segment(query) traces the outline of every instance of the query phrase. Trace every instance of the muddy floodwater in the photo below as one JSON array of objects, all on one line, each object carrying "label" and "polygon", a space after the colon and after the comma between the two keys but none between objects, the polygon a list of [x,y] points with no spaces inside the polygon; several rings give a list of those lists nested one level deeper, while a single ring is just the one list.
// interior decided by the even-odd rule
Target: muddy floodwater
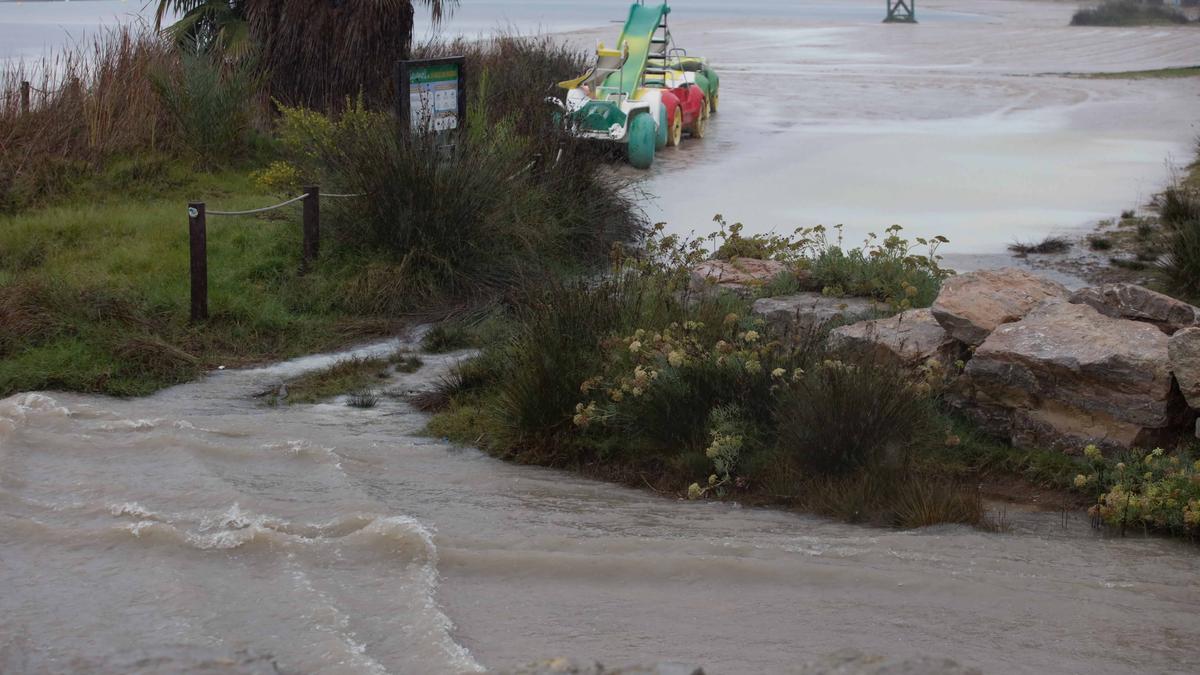
[{"label": "muddy floodwater", "polygon": [[[785,512],[683,501],[540,469],[503,464],[478,452],[416,435],[425,419],[400,400],[385,397],[375,409],[358,410],[339,402],[268,408],[253,394],[302,371],[327,365],[333,357],[314,357],[265,369],[224,372],[141,400],[32,392],[0,401],[0,673],[127,672],[149,652],[173,673],[202,655],[269,654],[289,673],[452,673],[510,666],[552,654],[628,663],[672,659],[705,665],[711,673],[773,673],[847,646],[882,655],[946,655],[990,673],[1067,673],[1192,672],[1200,653],[1200,558],[1192,545],[1161,539],[1104,537],[1078,515],[1008,511],[1012,532],[995,534],[955,526],[900,532],[868,529]],[[395,393],[428,387],[454,355],[430,359],[423,371],[381,384]],[[391,343],[358,352],[383,353]]]}]

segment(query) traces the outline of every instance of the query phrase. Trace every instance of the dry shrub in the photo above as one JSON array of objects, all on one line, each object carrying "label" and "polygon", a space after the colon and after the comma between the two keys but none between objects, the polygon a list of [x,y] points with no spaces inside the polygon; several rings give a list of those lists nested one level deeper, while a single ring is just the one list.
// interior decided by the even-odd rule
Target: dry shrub
[{"label": "dry shrub", "polygon": [[[156,70],[171,70],[178,61],[169,46],[156,36],[144,30],[124,27],[97,35],[92,41],[71,47],[37,64],[21,63],[0,73],[0,212],[35,203],[66,189],[72,180],[108,158],[169,149],[173,142],[171,123],[149,75]],[[32,82],[31,109],[26,115],[21,109],[20,88],[22,80]]]},{"label": "dry shrub", "polygon": [[52,310],[48,301],[53,294],[44,284],[32,282],[0,287],[0,356],[5,356],[12,353],[21,345],[41,337],[55,335],[67,327],[60,316]]},{"label": "dry shrub", "polygon": [[164,379],[180,379],[182,373],[198,373],[200,369],[200,361],[194,356],[156,336],[135,336],[124,340],[114,348],[114,353],[121,361],[124,370],[141,376],[150,375]]}]

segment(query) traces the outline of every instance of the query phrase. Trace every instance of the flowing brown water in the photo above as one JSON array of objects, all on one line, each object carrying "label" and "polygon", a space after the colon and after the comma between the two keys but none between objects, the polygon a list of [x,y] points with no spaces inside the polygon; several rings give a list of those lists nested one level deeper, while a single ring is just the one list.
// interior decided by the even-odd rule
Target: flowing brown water
[{"label": "flowing brown water", "polygon": [[[779,673],[808,658],[851,646],[873,653],[946,655],[989,672],[1192,672],[1200,651],[1200,580],[1195,546],[1161,539],[1115,538],[1093,532],[1078,513],[1063,528],[1059,514],[1010,513],[1014,531],[997,535],[956,526],[897,533],[846,525],[806,516],[721,503],[694,503],[581,479],[561,472],[505,464],[468,449],[415,435],[426,419],[400,400],[384,399],[376,409],[358,410],[339,403],[268,408],[252,394],[290,375],[327,364],[333,357],[314,357],[265,369],[225,372],[136,401],[41,392],[0,400],[0,672],[124,672],[150,654],[166,665],[138,672],[174,672],[199,654],[268,653],[289,673],[444,673],[503,667],[550,655],[599,658],[607,662],[681,660],[706,665],[712,673]],[[396,391],[429,386],[453,356],[382,385]],[[362,350],[381,354],[391,343]]]}]

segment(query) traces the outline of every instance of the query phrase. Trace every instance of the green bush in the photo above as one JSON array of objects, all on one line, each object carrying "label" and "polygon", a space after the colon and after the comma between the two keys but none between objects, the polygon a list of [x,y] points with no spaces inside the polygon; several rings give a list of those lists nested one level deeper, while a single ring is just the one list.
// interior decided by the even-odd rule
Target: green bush
[{"label": "green bush", "polygon": [[1160,209],[1160,216],[1163,227],[1162,246],[1165,252],[1160,263],[1160,272],[1167,291],[1176,296],[1192,302],[1200,302],[1200,192],[1177,184],[1166,191]]},{"label": "green bush", "polygon": [[1080,10],[1073,15],[1070,25],[1081,26],[1122,26],[1186,24],[1190,21],[1185,15],[1172,7],[1167,6],[1160,1],[1152,2],[1145,0],[1107,0],[1096,7]]},{"label": "green bush", "polygon": [[948,241],[945,237],[917,238],[911,241],[900,236],[900,226],[888,227],[882,240],[872,232],[860,248],[843,249],[839,225],[837,243],[827,242],[825,229],[821,226],[808,231],[810,252],[804,261],[813,285],[827,295],[871,297],[887,303],[900,310],[931,305],[940,289],[941,282],[953,272],[940,267],[939,246]]},{"label": "green bush", "polygon": [[1119,458],[1105,458],[1095,446],[1088,446],[1084,452],[1091,465],[1091,471],[1075,476],[1076,489],[1100,495],[1089,511],[1094,523],[1118,528],[1122,531],[1130,527],[1140,527],[1146,530],[1193,536],[1200,534],[1200,461],[1186,454],[1167,455],[1161,447],[1145,453],[1135,452]]},{"label": "green bush", "polygon": [[907,463],[909,451],[916,445],[930,442],[936,429],[934,408],[922,383],[915,382],[912,373],[900,367],[877,362],[866,356],[848,355],[842,358],[830,358],[813,365],[786,390],[779,404],[776,417],[780,446],[807,471],[823,475],[843,475],[858,469],[872,469],[885,464],[900,466]]},{"label": "green bush", "polygon": [[[389,115],[368,112],[353,104],[335,121],[307,111],[285,110],[280,133],[304,176],[315,174],[335,191],[366,194],[349,208],[332,207],[329,227],[335,251],[373,261],[356,273],[343,292],[352,310],[373,313],[395,313],[450,300],[486,300],[508,294],[528,282],[564,271],[584,269],[604,259],[613,242],[631,240],[641,227],[624,192],[602,174],[598,163],[569,138],[534,139],[521,134],[509,123],[486,124],[482,98],[473,104],[473,121],[468,131],[457,134],[453,148],[438,147],[436,138],[399,132]],[[560,140],[564,151],[558,163],[543,160],[557,156],[547,147]]]},{"label": "green bush", "polygon": [[152,79],[164,106],[176,124],[179,144],[190,152],[195,166],[210,167],[244,155],[248,151],[251,126],[251,100],[257,94],[260,82],[250,61],[226,62],[211,53],[196,48],[181,52],[178,70],[161,70],[153,74]]}]

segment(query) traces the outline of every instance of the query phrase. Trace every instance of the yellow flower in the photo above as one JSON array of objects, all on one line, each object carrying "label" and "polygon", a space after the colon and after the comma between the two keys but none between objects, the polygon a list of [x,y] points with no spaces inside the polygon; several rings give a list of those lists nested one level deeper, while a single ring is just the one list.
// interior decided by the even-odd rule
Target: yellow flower
[{"label": "yellow flower", "polygon": [[709,476],[708,480],[708,484],[710,485],[714,485],[718,482],[718,477],[714,474],[713,474]]},{"label": "yellow flower", "polygon": [[739,316],[735,313],[728,313],[724,318],[724,324],[731,324],[735,323],[739,320]]},{"label": "yellow flower", "polygon": [[633,387],[632,391],[631,392],[634,397],[639,397],[642,395],[643,391],[640,387]]},{"label": "yellow flower", "polygon": [[783,368],[776,368],[771,373],[772,377],[777,379],[782,378],[786,374],[786,370]]},{"label": "yellow flower", "polygon": [[760,338],[760,334],[757,331],[751,330],[745,333],[745,340],[748,342],[755,342]]},{"label": "yellow flower", "polygon": [[688,488],[687,495],[689,499],[697,499],[701,497],[703,493],[701,488],[698,483],[692,483]]},{"label": "yellow flower", "polygon": [[619,402],[623,400],[623,393],[619,390],[611,390],[610,395],[611,399],[615,402]]},{"label": "yellow flower", "polygon": [[1089,459],[1095,461],[1099,460],[1102,456],[1101,452],[1097,446],[1093,444],[1089,444],[1084,449],[1084,455]]},{"label": "yellow flower", "polygon": [[1080,488],[1085,487],[1088,481],[1087,477],[1082,474],[1078,474],[1074,479],[1074,483],[1075,487]]},{"label": "yellow flower", "polygon": [[684,356],[681,351],[671,351],[668,355],[668,363],[673,367],[680,367],[684,361]]},{"label": "yellow flower", "polygon": [[1126,466],[1124,462],[1118,462],[1115,467],[1118,472],[1124,472],[1126,468]]},{"label": "yellow flower", "polygon": [[760,362],[752,359],[753,360],[748,360],[745,364],[746,371],[752,374],[756,374],[762,371],[762,367]]},{"label": "yellow flower", "polygon": [[629,351],[633,353],[639,352],[642,346],[641,342],[637,340],[634,341],[629,344]]},{"label": "yellow flower", "polygon": [[1160,447],[1154,449],[1151,453],[1154,457],[1161,457],[1164,453],[1164,449]]},{"label": "yellow flower", "polygon": [[793,381],[798,381],[802,378],[805,373],[803,369],[799,368],[793,369],[792,377]]}]

